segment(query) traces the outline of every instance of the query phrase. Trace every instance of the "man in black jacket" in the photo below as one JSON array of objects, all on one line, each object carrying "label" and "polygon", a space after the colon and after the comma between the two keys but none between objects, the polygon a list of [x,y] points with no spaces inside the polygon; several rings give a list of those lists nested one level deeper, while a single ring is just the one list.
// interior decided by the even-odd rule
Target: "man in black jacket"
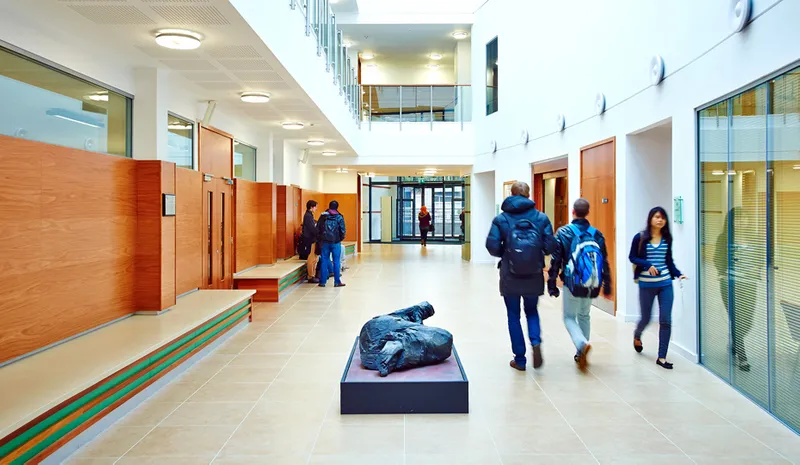
[{"label": "man in black jacket", "polygon": [[318,257],[315,252],[315,246],[318,237],[317,224],[314,218],[314,212],[316,211],[318,203],[314,200],[309,200],[306,205],[307,209],[303,219],[302,230],[302,237],[305,248],[304,252],[309,253],[306,260],[308,283],[319,283],[319,278],[316,274],[316,268]]},{"label": "man in black jacket", "polygon": [[582,198],[575,201],[573,208],[573,214],[574,218],[572,224],[561,227],[556,234],[557,247],[551,257],[548,284],[549,294],[554,297],[558,297],[560,293],[556,281],[560,275],[562,281],[567,282],[566,270],[568,266],[576,266],[571,262],[572,248],[573,242],[576,236],[576,231],[582,235],[588,231],[594,233],[594,237],[579,245],[589,244],[593,248],[592,241],[598,247],[602,256],[602,275],[597,286],[589,288],[573,285],[571,290],[565,284],[563,300],[563,312],[565,325],[572,339],[577,351],[575,360],[581,370],[585,370],[588,363],[587,356],[592,347],[589,342],[590,332],[590,312],[593,298],[599,297],[601,286],[605,296],[611,294],[611,277],[605,240],[602,233],[592,228],[589,222],[586,218],[589,213],[590,205],[588,201]]},{"label": "man in black jacket", "polygon": [[[345,221],[342,215],[338,212],[339,204],[335,199],[329,203],[329,209],[321,214],[317,225],[319,242],[321,242],[322,255],[321,274],[319,287],[325,287],[328,277],[332,271],[334,276],[334,287],[343,287],[346,285],[341,282],[341,243],[346,236],[346,228]],[[334,270],[329,270],[331,263]]]},{"label": "man in black jacket", "polygon": [[[526,346],[520,321],[521,313],[521,299],[524,303],[529,338],[533,352],[533,368],[539,368],[543,362],[541,351],[541,330],[537,306],[539,297],[544,293],[544,256],[552,253],[555,247],[555,241],[550,220],[546,215],[537,210],[535,202],[529,199],[530,189],[525,182],[517,182],[512,185],[511,194],[502,204],[502,213],[493,220],[489,235],[486,240],[486,247],[490,254],[501,259],[499,264],[500,276],[500,292],[504,299],[507,310],[508,325],[512,348],[515,358],[510,363],[511,367],[521,371],[526,370]],[[538,243],[524,242],[526,247],[509,247],[509,240],[517,241],[514,235],[518,233],[518,237],[526,236]],[[519,263],[514,262],[516,253],[526,258]],[[527,233],[518,228],[523,226],[530,229]]]}]

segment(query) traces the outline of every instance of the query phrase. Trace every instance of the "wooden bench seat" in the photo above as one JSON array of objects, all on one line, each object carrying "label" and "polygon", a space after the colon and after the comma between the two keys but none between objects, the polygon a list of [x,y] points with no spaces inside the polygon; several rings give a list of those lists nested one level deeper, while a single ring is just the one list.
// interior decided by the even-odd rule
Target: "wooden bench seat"
[{"label": "wooden bench seat", "polygon": [[179,299],[171,310],[158,316],[135,315],[0,368],[0,463],[37,463],[60,449],[87,429],[234,328],[251,320],[253,291],[210,290],[195,292]]},{"label": "wooden bench seat", "polygon": [[255,290],[254,301],[261,302],[279,302],[281,297],[289,293],[296,286],[305,281],[307,274],[305,261],[294,259],[272,265],[258,266],[234,275],[234,288],[239,289],[248,289]]}]

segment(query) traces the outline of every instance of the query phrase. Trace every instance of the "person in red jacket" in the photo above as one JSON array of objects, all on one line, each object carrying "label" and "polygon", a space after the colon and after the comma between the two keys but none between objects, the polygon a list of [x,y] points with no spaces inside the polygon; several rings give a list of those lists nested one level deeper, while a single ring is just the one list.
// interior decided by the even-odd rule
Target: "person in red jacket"
[{"label": "person in red jacket", "polygon": [[428,233],[431,229],[432,218],[425,205],[423,205],[420,209],[418,216],[419,223],[422,240],[421,241],[421,245],[426,248],[427,245],[427,237]]}]

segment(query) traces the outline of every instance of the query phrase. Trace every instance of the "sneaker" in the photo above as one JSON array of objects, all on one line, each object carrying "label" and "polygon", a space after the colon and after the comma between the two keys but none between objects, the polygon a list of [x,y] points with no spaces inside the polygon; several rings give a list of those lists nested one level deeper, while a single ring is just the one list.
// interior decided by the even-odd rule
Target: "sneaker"
[{"label": "sneaker", "polygon": [[337,283],[339,284],[335,284],[334,287],[338,288],[339,287],[344,287],[347,285],[343,283]]},{"label": "sneaker", "polygon": [[319,282],[318,287],[322,287],[322,288],[326,287],[326,285],[322,283],[320,283]]},{"label": "sneaker", "polygon": [[516,370],[521,371],[526,371],[526,367],[524,366],[519,365],[515,360],[512,360],[509,364],[510,366]]},{"label": "sneaker", "polygon": [[583,372],[585,372],[587,368],[588,364],[588,354],[592,348],[590,343],[586,343],[583,347],[577,361],[579,369]]},{"label": "sneaker", "polygon": [[541,367],[543,363],[543,361],[540,344],[538,344],[533,346],[533,369],[537,369]]}]

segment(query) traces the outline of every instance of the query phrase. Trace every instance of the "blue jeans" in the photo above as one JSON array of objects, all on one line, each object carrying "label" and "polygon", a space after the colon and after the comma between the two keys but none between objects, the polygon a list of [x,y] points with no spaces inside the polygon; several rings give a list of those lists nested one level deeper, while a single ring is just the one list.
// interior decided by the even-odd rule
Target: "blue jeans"
[{"label": "blue jeans", "polygon": [[656,298],[658,299],[659,307],[659,321],[660,325],[659,334],[659,341],[658,358],[666,358],[671,336],[671,331],[672,309],[674,298],[674,292],[672,282],[668,286],[653,288],[643,287],[639,286],[639,296],[641,311],[641,319],[636,328],[634,335],[635,339],[640,339],[643,332],[650,321],[652,314],[653,305]]},{"label": "blue jeans", "polygon": [[569,290],[564,286],[563,295],[563,314],[565,326],[579,354],[590,339],[590,314],[592,303],[592,299],[588,297],[584,298],[573,296]]},{"label": "blue jeans", "polygon": [[[340,243],[335,243],[323,242],[321,249],[321,257],[322,261],[321,266],[321,273],[320,284],[325,285],[331,272],[334,274],[334,282],[336,285],[341,284],[341,247]],[[333,270],[328,269],[332,266]]]},{"label": "blue jeans", "polygon": [[537,345],[541,343],[541,333],[539,316],[537,308],[538,304],[538,296],[511,296],[505,295],[504,300],[507,308],[508,326],[512,349],[515,356],[515,362],[523,368],[526,364],[526,347],[525,340],[520,320],[521,316],[521,300],[524,301],[524,308],[527,321],[529,338],[532,345]]}]

